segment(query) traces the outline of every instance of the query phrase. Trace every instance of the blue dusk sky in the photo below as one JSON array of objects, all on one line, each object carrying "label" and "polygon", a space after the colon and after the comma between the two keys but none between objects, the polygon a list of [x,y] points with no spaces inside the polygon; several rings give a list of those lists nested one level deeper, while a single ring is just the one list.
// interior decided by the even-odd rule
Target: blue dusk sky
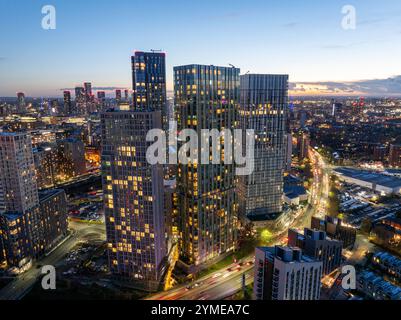
[{"label": "blue dusk sky", "polygon": [[[401,94],[401,7],[401,1],[391,0],[279,0],[114,0],[0,0],[0,96],[15,96],[16,91],[23,91],[28,96],[60,96],[62,88],[71,88],[86,81],[92,82],[93,88],[113,87],[131,88],[130,56],[136,50],[162,49],[166,53],[167,64],[168,90],[172,89],[172,66],[194,63],[241,67],[241,73],[285,73],[290,75],[292,94],[339,94],[345,92],[351,94]],[[56,9],[56,30],[44,30],[41,26],[43,15],[40,11],[44,5],[53,5]],[[341,24],[343,17],[341,10],[344,5],[353,5],[356,10],[356,30],[344,30]]]}]

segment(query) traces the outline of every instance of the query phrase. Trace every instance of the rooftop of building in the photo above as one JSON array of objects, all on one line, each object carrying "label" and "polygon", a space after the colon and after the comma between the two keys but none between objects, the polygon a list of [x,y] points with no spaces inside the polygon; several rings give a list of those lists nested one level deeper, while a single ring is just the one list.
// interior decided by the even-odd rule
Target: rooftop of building
[{"label": "rooftop of building", "polygon": [[372,183],[390,188],[394,188],[401,187],[401,179],[396,177],[388,176],[378,173],[360,170],[349,168],[338,168],[334,170],[336,172],[340,174],[351,178],[356,179],[367,182]]},{"label": "rooftop of building", "polygon": [[46,190],[43,190],[38,192],[39,196],[39,201],[43,201],[51,197],[52,197],[57,194],[64,192],[64,190],[62,189],[50,189]]},{"label": "rooftop of building", "polygon": [[1,212],[0,215],[4,216],[7,220],[12,221],[10,220],[15,220],[21,217],[22,217],[23,214],[19,212],[13,212],[7,211],[9,212]]},{"label": "rooftop of building", "polygon": [[184,65],[176,66],[175,65],[174,70],[186,69],[194,67],[202,67],[220,69],[232,69],[238,71],[236,72],[240,72],[240,68],[236,68],[235,66],[219,66],[213,65],[195,64],[186,64],[188,65]]},{"label": "rooftop of building", "polygon": [[295,198],[303,195],[307,195],[307,191],[306,190],[303,186],[295,185],[284,185],[284,192],[287,197],[291,198]]},{"label": "rooftop of building", "polygon": [[378,276],[372,272],[365,270],[361,273],[360,274],[360,278],[371,283],[377,288],[381,289],[386,294],[394,297],[395,296],[401,295],[401,288],[392,284],[389,282],[385,281],[382,277]]},{"label": "rooftop of building", "polygon": [[26,133],[22,132],[13,132],[5,131],[1,131],[0,134],[0,136],[6,136],[13,137],[26,135]]},{"label": "rooftop of building", "polygon": [[401,268],[401,259],[398,258],[386,252],[378,252],[373,257],[375,262],[380,263],[385,262],[385,263],[395,267]]},{"label": "rooftop of building", "polygon": [[[267,258],[274,259],[278,259],[283,261],[284,262],[289,263],[302,262],[307,263],[316,262],[316,260],[302,254],[302,250],[298,248],[294,247],[278,246],[274,246],[276,247],[257,247],[257,249],[262,251],[265,255]],[[283,258],[283,254],[284,255],[291,258],[287,261],[284,260],[287,260]]]},{"label": "rooftop of building", "polygon": [[340,243],[341,241],[328,237],[326,232],[319,230],[311,228],[304,228],[304,230],[302,231],[295,229],[289,229],[297,233],[297,236],[299,240],[312,239],[318,241],[328,241],[332,243],[335,242]]}]

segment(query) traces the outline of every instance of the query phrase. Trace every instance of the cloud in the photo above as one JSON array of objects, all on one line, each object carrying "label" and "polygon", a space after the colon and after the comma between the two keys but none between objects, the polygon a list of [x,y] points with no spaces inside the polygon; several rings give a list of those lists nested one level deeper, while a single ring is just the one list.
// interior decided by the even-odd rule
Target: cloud
[{"label": "cloud", "polygon": [[0,56],[0,61],[2,61],[6,60],[6,57],[4,57]]},{"label": "cloud", "polygon": [[384,22],[387,20],[383,18],[376,18],[374,19],[361,20],[356,24],[363,25],[370,25],[378,23]]},{"label": "cloud", "polygon": [[287,28],[293,28],[299,25],[301,23],[297,22],[288,22],[290,23],[283,24],[282,27]]},{"label": "cloud", "polygon": [[228,13],[217,15],[209,15],[204,17],[204,19],[211,21],[231,20],[234,20],[241,17],[241,13],[239,12],[226,12]]},{"label": "cloud", "polygon": [[354,95],[377,96],[401,96],[401,75],[383,79],[364,80],[349,82],[297,82],[289,84],[290,94],[295,95],[317,94],[324,95]]},{"label": "cloud", "polygon": [[330,49],[328,50],[337,49],[345,49],[360,45],[362,45],[368,43],[367,41],[359,41],[361,42],[356,42],[345,44],[340,44],[324,45],[320,46],[320,48],[325,49]]}]

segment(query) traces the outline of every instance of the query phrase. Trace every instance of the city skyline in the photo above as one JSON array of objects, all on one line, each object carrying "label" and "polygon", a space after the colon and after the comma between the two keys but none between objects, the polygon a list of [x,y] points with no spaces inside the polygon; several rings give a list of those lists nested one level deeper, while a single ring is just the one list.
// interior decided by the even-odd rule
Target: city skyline
[{"label": "city skyline", "polygon": [[[43,4],[38,1],[23,4],[12,2],[3,3],[4,12],[18,12],[18,19],[12,14],[6,16],[0,23],[12,31],[1,35],[0,44],[0,80],[3,84],[0,90],[0,96],[15,96],[15,92],[25,92],[27,97],[62,96],[64,89],[73,87],[78,83],[89,81],[97,87],[131,88],[131,79],[125,71],[131,55],[137,50],[162,49],[167,55],[167,91],[173,91],[173,67],[193,63],[208,64],[212,61],[223,66],[231,64],[241,68],[242,72],[278,74],[290,74],[290,95],[320,94],[335,95],[401,95],[401,68],[397,68],[397,56],[401,48],[398,12],[401,12],[401,5],[387,0],[378,5],[373,1],[354,1],[357,21],[355,30],[343,30],[341,23],[344,16],[341,10],[346,3],[335,1],[323,4],[312,1],[304,3],[288,0],[281,3],[254,0],[246,5],[238,1],[221,1],[209,3],[175,1],[171,4],[158,1],[151,3],[121,1],[117,7],[110,2],[97,3],[89,0],[80,5],[79,11],[72,2],[52,1],[56,10],[57,26],[55,30],[42,30],[41,25]],[[152,17],[153,23],[145,28],[141,28]],[[201,30],[198,25],[206,22]],[[173,23],[177,18],[182,23]],[[203,10],[210,7],[215,10]]]},{"label": "city skyline", "polygon": [[[263,0],[147,1],[131,0],[86,2],[55,0],[51,4],[5,0],[0,5],[5,32],[0,37],[0,247],[0,300],[50,301],[61,300],[141,300],[139,309],[133,305],[134,317],[151,308],[151,316],[203,314],[232,316],[233,306],[248,316],[254,313],[252,300],[321,300],[341,301],[401,300],[401,69],[399,64],[401,4],[368,0],[356,0],[352,3],[287,0]],[[196,300],[191,309],[179,305],[166,308],[160,300]],[[158,300],[152,306],[143,300]]]}]

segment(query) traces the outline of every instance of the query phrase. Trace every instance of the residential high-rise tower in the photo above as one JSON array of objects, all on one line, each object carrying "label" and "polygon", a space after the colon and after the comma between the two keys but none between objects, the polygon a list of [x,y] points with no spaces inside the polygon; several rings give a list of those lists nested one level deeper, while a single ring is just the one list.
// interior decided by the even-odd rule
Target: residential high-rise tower
[{"label": "residential high-rise tower", "polygon": [[[221,159],[220,164],[201,164],[201,153],[209,153],[211,148],[203,150],[199,149],[197,163],[178,164],[177,183],[177,192],[179,200],[181,244],[181,257],[188,265],[199,265],[235,249],[236,245],[238,222],[237,218],[238,208],[235,191],[237,179],[235,175],[235,164],[229,164],[225,165],[223,161],[225,152],[223,144],[219,149]],[[193,129],[201,138],[201,129],[231,130],[237,127],[237,112],[239,96],[239,69],[232,67],[223,67],[200,65],[188,65],[174,68],[175,107],[177,115],[178,131],[185,129]]]},{"label": "residential high-rise tower", "polygon": [[255,133],[254,171],[251,175],[241,176],[238,191],[240,202],[240,213],[242,217],[246,217],[251,220],[266,220],[273,219],[282,211],[283,177],[286,156],[285,129],[285,121],[288,98],[288,75],[248,74],[241,76],[240,112],[240,126],[243,130],[254,129]]},{"label": "residential high-rise tower", "polygon": [[162,113],[163,128],[167,128],[167,124],[166,85],[166,77],[165,54],[166,53],[153,51],[154,52],[147,52],[137,51],[131,59],[132,63],[133,98],[133,105],[135,110],[141,110],[145,109],[154,110],[160,110]]},{"label": "residential high-rise tower", "polygon": [[152,143],[146,141],[147,132],[152,129],[161,128],[161,111],[129,111],[111,110],[101,114],[102,142],[102,180],[104,193],[106,228],[108,247],[109,266],[112,273],[117,277],[133,281],[140,285],[146,290],[155,290],[160,282],[164,268],[164,259],[167,253],[164,222],[163,199],[163,169],[161,165],[150,165],[146,158],[146,150]]}]

